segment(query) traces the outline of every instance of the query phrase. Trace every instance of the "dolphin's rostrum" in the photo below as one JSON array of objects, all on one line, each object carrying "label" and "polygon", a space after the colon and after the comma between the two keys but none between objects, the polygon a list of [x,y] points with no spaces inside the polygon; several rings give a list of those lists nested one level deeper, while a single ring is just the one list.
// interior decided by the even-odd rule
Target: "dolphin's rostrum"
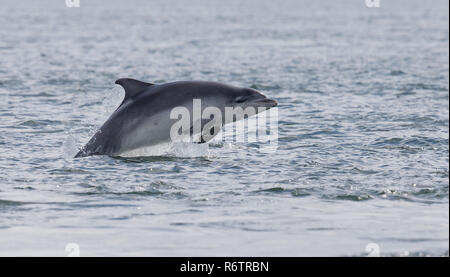
[{"label": "dolphin's rostrum", "polygon": [[[155,145],[164,142],[170,141],[170,135],[171,127],[177,119],[171,119],[171,111],[176,107],[184,107],[192,113],[194,99],[200,99],[203,107],[211,106],[216,107],[224,114],[225,107],[240,107],[244,109],[248,107],[269,109],[277,105],[276,101],[268,98],[256,90],[249,88],[241,88],[216,82],[196,81],[181,81],[162,84],[153,84],[123,77],[115,82],[123,87],[125,91],[125,96],[121,104],[85,146],[76,154],[75,158],[93,155],[105,155],[116,156],[122,153],[143,147]],[[224,120],[217,126],[218,128],[227,123],[223,115]],[[209,122],[201,119],[202,126]],[[195,135],[191,125],[190,135]],[[202,137],[201,142],[210,140]]]}]

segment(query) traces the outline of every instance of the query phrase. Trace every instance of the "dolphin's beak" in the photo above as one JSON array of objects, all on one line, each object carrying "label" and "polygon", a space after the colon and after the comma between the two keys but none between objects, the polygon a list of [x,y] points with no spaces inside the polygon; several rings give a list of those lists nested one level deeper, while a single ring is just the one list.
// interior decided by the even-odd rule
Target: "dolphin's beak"
[{"label": "dolphin's beak", "polygon": [[279,103],[275,100],[267,98],[263,98],[261,99],[257,99],[253,101],[252,100],[252,105],[259,107],[264,107],[269,108],[276,107],[278,104]]}]

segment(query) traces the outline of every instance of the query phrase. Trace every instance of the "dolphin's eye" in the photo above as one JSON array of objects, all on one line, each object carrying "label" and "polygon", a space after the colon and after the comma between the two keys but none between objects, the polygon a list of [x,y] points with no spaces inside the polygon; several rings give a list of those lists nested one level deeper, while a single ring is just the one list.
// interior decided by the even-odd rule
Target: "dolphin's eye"
[{"label": "dolphin's eye", "polygon": [[239,96],[235,98],[235,102],[237,103],[241,103],[246,101],[247,99],[247,97],[245,96]]}]

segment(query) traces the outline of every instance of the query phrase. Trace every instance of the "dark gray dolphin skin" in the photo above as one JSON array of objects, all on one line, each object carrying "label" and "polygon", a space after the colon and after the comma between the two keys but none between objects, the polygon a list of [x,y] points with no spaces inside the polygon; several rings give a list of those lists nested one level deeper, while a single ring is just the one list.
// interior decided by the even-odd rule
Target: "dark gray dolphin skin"
[{"label": "dark gray dolphin skin", "polygon": [[[115,82],[123,87],[125,91],[125,96],[123,101],[120,105],[103,125],[82,149],[76,154],[75,158],[96,155],[102,155],[117,156],[125,152],[143,147],[155,145],[170,140],[170,130],[176,119],[170,119],[171,110],[176,107],[185,107],[193,114],[193,99],[200,99],[202,108],[209,106],[218,107],[223,114],[225,107],[240,107],[244,109],[248,107],[262,107],[269,109],[277,105],[276,101],[268,98],[256,90],[248,88],[241,88],[215,82],[197,81],[181,81],[162,84],[153,84],[123,77]],[[227,123],[223,115],[222,125]],[[203,119],[201,125],[205,124]],[[193,135],[191,126],[191,135]]]}]

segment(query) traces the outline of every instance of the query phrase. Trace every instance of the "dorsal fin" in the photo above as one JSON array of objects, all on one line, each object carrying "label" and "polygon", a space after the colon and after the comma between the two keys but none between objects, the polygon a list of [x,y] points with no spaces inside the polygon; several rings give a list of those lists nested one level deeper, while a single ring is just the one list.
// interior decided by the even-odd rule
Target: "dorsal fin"
[{"label": "dorsal fin", "polygon": [[127,78],[122,78],[117,80],[116,79],[115,83],[120,85],[124,88],[125,92],[125,94],[124,101],[136,95],[144,90],[150,86],[154,85],[155,84],[143,82],[138,80]]}]

